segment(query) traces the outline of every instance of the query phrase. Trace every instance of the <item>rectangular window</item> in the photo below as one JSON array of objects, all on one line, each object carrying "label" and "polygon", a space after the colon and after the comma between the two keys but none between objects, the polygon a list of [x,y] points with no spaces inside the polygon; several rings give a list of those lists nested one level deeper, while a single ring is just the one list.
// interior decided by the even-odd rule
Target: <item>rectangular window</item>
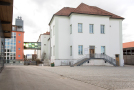
[{"label": "rectangular window", "polygon": [[105,54],[105,46],[101,46],[101,53],[104,54]]},{"label": "rectangular window", "polygon": [[52,39],[52,28],[50,33],[51,37]]},{"label": "rectangular window", "polygon": [[89,31],[92,35],[94,33],[93,26],[93,24],[90,24],[89,27]]},{"label": "rectangular window", "polygon": [[72,25],[70,25],[70,34],[72,34]]},{"label": "rectangular window", "polygon": [[70,46],[70,56],[72,56],[72,46]]},{"label": "rectangular window", "polygon": [[55,26],[53,26],[53,35],[55,35]]},{"label": "rectangular window", "polygon": [[53,46],[53,56],[55,56],[55,46]]},{"label": "rectangular window", "polygon": [[78,47],[78,53],[79,55],[83,55],[83,47],[84,46],[80,45]]},{"label": "rectangular window", "polygon": [[82,33],[82,24],[80,23],[78,23],[78,33]]},{"label": "rectangular window", "polygon": [[100,30],[101,28],[101,34],[104,34],[105,32],[104,28],[105,30],[105,25],[101,25]]}]

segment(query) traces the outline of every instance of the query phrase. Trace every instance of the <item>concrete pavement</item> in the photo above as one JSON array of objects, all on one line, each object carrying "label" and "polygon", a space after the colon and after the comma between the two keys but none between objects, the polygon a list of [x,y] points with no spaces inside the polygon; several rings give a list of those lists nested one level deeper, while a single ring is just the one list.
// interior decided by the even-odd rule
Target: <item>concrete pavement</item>
[{"label": "concrete pavement", "polygon": [[[69,77],[64,77],[64,75],[60,75],[55,73],[50,72],[44,69],[47,68],[47,67],[31,66],[6,66],[0,75],[0,90],[105,90],[107,89],[103,88],[93,85],[76,80],[68,78]],[[53,69],[52,68],[52,67],[48,67],[49,68]],[[54,66],[53,68],[55,68]]]}]

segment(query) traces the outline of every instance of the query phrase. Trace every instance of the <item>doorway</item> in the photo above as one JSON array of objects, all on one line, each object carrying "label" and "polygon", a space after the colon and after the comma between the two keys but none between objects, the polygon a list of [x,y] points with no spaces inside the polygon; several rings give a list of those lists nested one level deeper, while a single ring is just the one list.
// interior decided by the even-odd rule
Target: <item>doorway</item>
[{"label": "doorway", "polygon": [[95,50],[95,46],[90,46],[89,48],[89,52],[90,58],[94,58]]}]

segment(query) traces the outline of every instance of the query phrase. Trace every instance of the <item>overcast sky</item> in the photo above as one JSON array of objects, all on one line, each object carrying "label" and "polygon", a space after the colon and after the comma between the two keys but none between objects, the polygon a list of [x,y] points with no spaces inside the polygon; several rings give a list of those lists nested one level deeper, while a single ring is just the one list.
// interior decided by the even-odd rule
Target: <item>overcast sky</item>
[{"label": "overcast sky", "polygon": [[123,42],[127,42],[134,41],[134,0],[14,0],[13,15],[13,24],[15,24],[15,18],[17,18],[17,16],[21,16],[24,21],[24,30],[25,32],[24,37],[24,41],[27,42],[36,42],[39,37],[39,35],[46,32],[47,31],[49,31],[49,27],[48,24],[53,14],[60,10],[61,8],[66,7],[72,7],[76,8],[77,6],[83,2],[84,3],[91,6],[96,6],[103,9],[115,14],[121,16],[125,18],[122,23],[123,37]]}]

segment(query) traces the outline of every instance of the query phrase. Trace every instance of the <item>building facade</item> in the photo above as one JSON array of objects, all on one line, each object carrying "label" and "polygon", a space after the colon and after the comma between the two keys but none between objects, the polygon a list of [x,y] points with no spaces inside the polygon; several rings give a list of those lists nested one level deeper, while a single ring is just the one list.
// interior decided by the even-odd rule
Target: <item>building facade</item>
[{"label": "building facade", "polygon": [[134,65],[134,40],[133,42],[129,42],[123,43],[123,52],[124,64],[129,65]]},{"label": "building facade", "polygon": [[37,41],[37,42],[41,42],[41,50],[38,50],[36,51],[37,55],[37,59],[39,59],[44,62],[44,65],[49,65],[50,61],[49,62],[50,58],[50,32],[45,32],[47,33],[41,34],[40,35]]},{"label": "building facade", "polygon": [[0,9],[1,7],[0,12],[0,72],[1,72],[4,66],[4,60],[5,62],[4,57],[5,49],[4,51],[5,47],[5,38],[11,38],[12,27],[12,23],[13,9],[13,0],[1,0],[0,3]]},{"label": "building facade", "polygon": [[23,48],[24,40],[24,31],[22,27],[23,27],[23,21],[21,17],[18,17],[16,20],[16,24],[19,22],[17,22],[18,20],[21,24],[18,25],[12,25],[12,30],[11,39],[5,39],[5,58],[4,56],[5,59],[5,63],[18,63],[16,62],[20,63],[19,62],[24,60],[24,46]]},{"label": "building facade", "polygon": [[77,62],[77,60],[89,54],[96,54],[94,53],[101,54],[105,54],[115,59],[115,54],[119,54],[120,62],[119,60],[120,66],[123,66],[123,61],[122,42],[122,22],[124,18],[121,17],[101,9],[97,7],[91,6],[89,6],[83,3],[81,3],[77,8],[73,8],[65,7],[53,15],[53,16],[49,24],[50,28],[51,48],[51,62],[54,62],[56,66],[57,66],[61,65],[61,61],[62,62],[72,61]]}]

